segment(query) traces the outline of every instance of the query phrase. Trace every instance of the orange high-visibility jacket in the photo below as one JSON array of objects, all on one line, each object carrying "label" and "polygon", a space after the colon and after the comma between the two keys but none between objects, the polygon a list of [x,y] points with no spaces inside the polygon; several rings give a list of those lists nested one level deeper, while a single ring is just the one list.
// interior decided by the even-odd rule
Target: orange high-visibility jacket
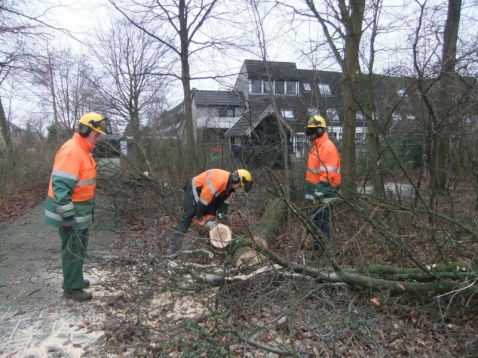
[{"label": "orange high-visibility jacket", "polygon": [[197,202],[207,206],[217,197],[225,195],[227,196],[224,203],[229,204],[231,196],[228,190],[230,190],[229,185],[230,177],[231,173],[221,169],[212,169],[204,172],[193,178],[192,181],[193,188],[203,187],[200,191],[200,196],[196,190],[193,190]]},{"label": "orange high-visibility jacket", "polygon": [[92,216],[96,184],[97,165],[90,152],[95,146],[76,132],[73,137],[64,144],[58,151],[56,155],[50,180],[48,194],[45,206],[45,219],[48,224],[59,228],[64,217],[75,216],[77,229],[87,228],[92,222]]},{"label": "orange high-visibility jacket", "polygon": [[309,187],[315,186],[320,183],[326,183],[333,187],[339,186],[341,182],[340,165],[340,157],[337,148],[329,138],[327,133],[324,133],[321,137],[317,138],[313,144],[313,146],[309,153],[307,165],[306,180]]}]

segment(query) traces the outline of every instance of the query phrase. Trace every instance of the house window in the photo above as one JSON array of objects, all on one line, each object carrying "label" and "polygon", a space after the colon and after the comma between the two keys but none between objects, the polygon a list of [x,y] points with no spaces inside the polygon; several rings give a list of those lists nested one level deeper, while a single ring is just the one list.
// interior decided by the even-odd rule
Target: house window
[{"label": "house window", "polygon": [[329,84],[323,83],[319,83],[318,85],[319,93],[324,96],[331,96],[332,94]]},{"label": "house window", "polygon": [[286,81],[275,81],[275,93],[278,94],[284,94],[285,82]]},{"label": "house window", "polygon": [[362,144],[364,141],[364,133],[362,132],[358,133],[356,133],[355,138],[355,143],[358,144]]},{"label": "house window", "polygon": [[356,113],[356,120],[359,121],[363,121],[365,120],[365,116],[362,112],[358,111]]},{"label": "house window", "polygon": [[407,96],[406,93],[405,89],[400,89],[397,91],[397,95],[400,97],[405,97]]},{"label": "house window", "polygon": [[250,82],[250,92],[253,93],[262,93],[262,85],[261,87],[262,82],[261,80],[255,79],[251,79]]},{"label": "house window", "polygon": [[286,93],[289,94],[297,94],[297,85],[296,87],[297,82],[287,81],[286,84]]},{"label": "house window", "polygon": [[311,86],[310,82],[305,82],[303,83],[304,89],[304,91],[307,92],[311,92]]},{"label": "house window", "polygon": [[401,121],[402,119],[400,113],[398,113],[394,112],[393,114],[392,112],[392,120],[395,121]]},{"label": "house window", "polygon": [[270,93],[271,91],[271,82],[273,87],[273,83],[272,81],[270,82],[269,80],[265,80],[264,83],[264,93]]},{"label": "house window", "polygon": [[228,107],[226,108],[220,108],[219,111],[219,117],[235,117],[235,109],[232,107]]},{"label": "house window", "polygon": [[288,119],[293,119],[294,117],[293,110],[291,109],[282,109],[281,112],[283,118]]},{"label": "house window", "polygon": [[320,114],[318,108],[311,107],[309,108],[308,109],[309,116],[313,116],[318,115]]},{"label": "house window", "polygon": [[331,121],[339,121],[339,119],[338,112],[336,108],[327,108],[326,111],[327,116],[330,122]]}]

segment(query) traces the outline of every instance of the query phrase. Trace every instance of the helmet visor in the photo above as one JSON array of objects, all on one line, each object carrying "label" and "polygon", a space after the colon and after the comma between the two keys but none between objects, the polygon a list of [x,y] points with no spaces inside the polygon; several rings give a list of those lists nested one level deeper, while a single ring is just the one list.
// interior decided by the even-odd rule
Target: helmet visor
[{"label": "helmet visor", "polygon": [[319,127],[309,127],[307,128],[306,129],[306,135],[309,136],[317,133],[317,128]]},{"label": "helmet visor", "polygon": [[89,122],[91,125],[93,129],[102,134],[112,134],[111,124],[110,123],[108,119],[109,118],[104,118],[98,121],[93,121],[93,120]]},{"label": "helmet visor", "polygon": [[108,118],[103,118],[105,119],[101,120],[99,126],[102,131],[106,134],[112,134],[111,124]]},{"label": "helmet visor", "polygon": [[248,193],[252,187],[253,183],[254,182],[250,181],[243,180],[242,185],[243,183],[243,188],[246,193]]}]

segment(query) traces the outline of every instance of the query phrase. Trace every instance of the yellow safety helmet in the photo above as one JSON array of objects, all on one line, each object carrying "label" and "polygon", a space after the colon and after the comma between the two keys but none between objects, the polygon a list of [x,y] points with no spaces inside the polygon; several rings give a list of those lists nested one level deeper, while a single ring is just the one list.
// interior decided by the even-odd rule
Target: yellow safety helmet
[{"label": "yellow safety helmet", "polygon": [[[85,114],[80,118],[79,123],[103,135],[111,133],[111,129],[110,125],[109,120],[102,115],[98,113],[94,112],[90,112]],[[89,132],[88,130],[83,130],[83,133],[81,133],[82,129],[80,127],[80,134],[88,136]]]},{"label": "yellow safety helmet", "polygon": [[309,118],[307,124],[306,130],[306,134],[309,135],[316,134],[320,136],[321,135],[325,132],[326,128],[326,123],[324,118],[320,116],[316,115]]},{"label": "yellow safety helmet", "polygon": [[252,176],[250,172],[244,169],[239,169],[235,172],[239,178],[242,187],[247,194],[252,187],[253,183]]}]

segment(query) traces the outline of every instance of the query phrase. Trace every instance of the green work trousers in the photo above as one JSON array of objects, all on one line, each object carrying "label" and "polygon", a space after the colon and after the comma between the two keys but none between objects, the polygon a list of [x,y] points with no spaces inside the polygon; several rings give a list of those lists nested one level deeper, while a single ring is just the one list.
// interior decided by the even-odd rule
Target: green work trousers
[{"label": "green work trousers", "polygon": [[74,230],[70,233],[66,233],[60,227],[59,232],[62,246],[61,249],[61,255],[64,289],[80,289],[84,287],[83,265],[89,240],[89,229],[79,230]]}]

